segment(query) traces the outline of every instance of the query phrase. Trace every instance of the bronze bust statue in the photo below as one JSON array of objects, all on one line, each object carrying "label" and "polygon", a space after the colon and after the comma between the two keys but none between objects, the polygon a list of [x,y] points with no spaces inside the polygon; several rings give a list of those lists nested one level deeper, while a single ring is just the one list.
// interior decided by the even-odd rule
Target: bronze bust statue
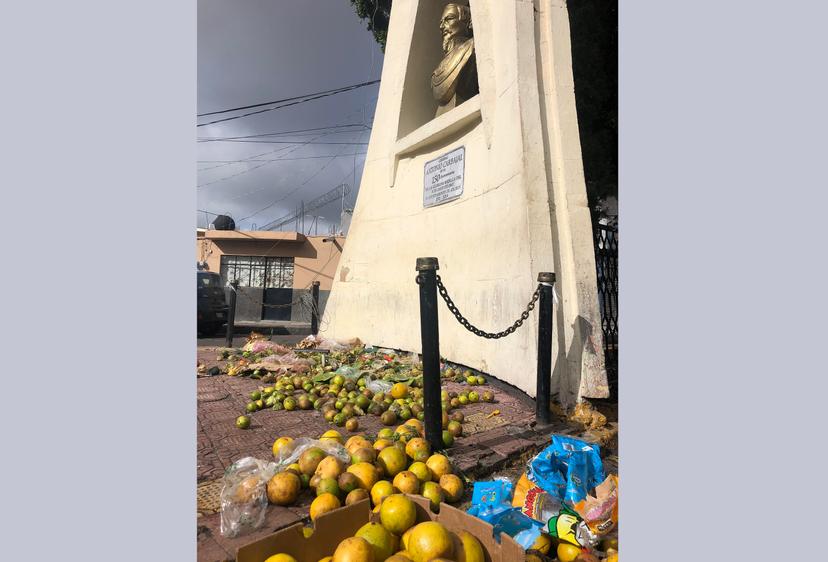
[{"label": "bronze bust statue", "polygon": [[431,85],[433,94],[438,103],[437,116],[457,106],[479,93],[470,7],[462,4],[448,3],[443,11],[439,27],[443,38],[443,59],[434,71],[431,78]]}]

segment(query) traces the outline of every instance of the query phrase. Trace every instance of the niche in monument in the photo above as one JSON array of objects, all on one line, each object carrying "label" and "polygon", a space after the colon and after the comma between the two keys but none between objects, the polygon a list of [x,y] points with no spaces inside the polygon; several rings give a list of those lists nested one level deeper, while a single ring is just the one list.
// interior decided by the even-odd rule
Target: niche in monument
[{"label": "niche in monument", "polygon": [[398,130],[398,140],[433,119],[471,99],[479,93],[478,76],[474,45],[471,11],[467,1],[432,0],[419,2],[414,28],[414,40],[411,45],[406,68]]}]

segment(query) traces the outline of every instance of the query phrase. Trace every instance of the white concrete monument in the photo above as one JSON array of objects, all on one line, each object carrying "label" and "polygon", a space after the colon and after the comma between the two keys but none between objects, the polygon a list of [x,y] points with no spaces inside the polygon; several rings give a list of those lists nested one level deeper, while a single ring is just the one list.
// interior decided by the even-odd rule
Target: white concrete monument
[{"label": "white concrete monument", "polygon": [[[568,15],[565,0],[394,0],[380,90],[361,186],[348,236],[321,325],[324,337],[361,339],[375,345],[420,352],[419,300],[415,269],[416,257],[434,256],[439,259],[439,275],[459,309],[470,322],[485,331],[498,332],[517,320],[535,290],[539,271],[553,271],[557,274],[552,389],[566,406],[583,397],[608,397],[590,215],[587,202],[574,95]],[[460,325],[441,301],[439,316],[440,350],[442,357],[484,371],[535,396],[537,349],[537,309],[518,331],[500,340],[480,339]]]}]

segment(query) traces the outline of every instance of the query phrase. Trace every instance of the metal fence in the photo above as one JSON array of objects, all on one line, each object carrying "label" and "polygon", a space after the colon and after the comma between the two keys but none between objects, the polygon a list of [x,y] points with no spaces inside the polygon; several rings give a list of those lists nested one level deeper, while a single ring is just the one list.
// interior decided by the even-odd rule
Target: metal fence
[{"label": "metal fence", "polygon": [[617,397],[618,381],[618,232],[617,228],[599,224],[594,227],[594,244],[597,272],[597,283],[607,374],[612,397]]}]

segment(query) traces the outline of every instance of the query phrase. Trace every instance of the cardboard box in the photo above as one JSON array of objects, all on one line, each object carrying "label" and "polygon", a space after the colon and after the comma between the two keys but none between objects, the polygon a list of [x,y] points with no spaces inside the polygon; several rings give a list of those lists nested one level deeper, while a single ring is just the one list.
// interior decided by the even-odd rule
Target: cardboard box
[{"label": "cardboard box", "polygon": [[[264,562],[268,557],[278,553],[290,554],[300,562],[317,562],[326,556],[332,555],[338,544],[344,539],[352,536],[365,524],[371,521],[379,522],[378,514],[372,513],[368,499],[355,504],[335,510],[321,516],[316,520],[314,533],[308,538],[303,537],[303,524],[297,524],[239,548],[236,557],[237,562]],[[419,496],[408,496],[417,506],[417,523],[431,520],[439,522],[452,532],[468,531],[479,540],[486,554],[486,562],[519,562],[525,559],[524,551],[509,535],[501,534],[499,545],[494,539],[492,525],[444,503],[440,504],[440,514],[431,513],[429,506],[429,501]]]}]

